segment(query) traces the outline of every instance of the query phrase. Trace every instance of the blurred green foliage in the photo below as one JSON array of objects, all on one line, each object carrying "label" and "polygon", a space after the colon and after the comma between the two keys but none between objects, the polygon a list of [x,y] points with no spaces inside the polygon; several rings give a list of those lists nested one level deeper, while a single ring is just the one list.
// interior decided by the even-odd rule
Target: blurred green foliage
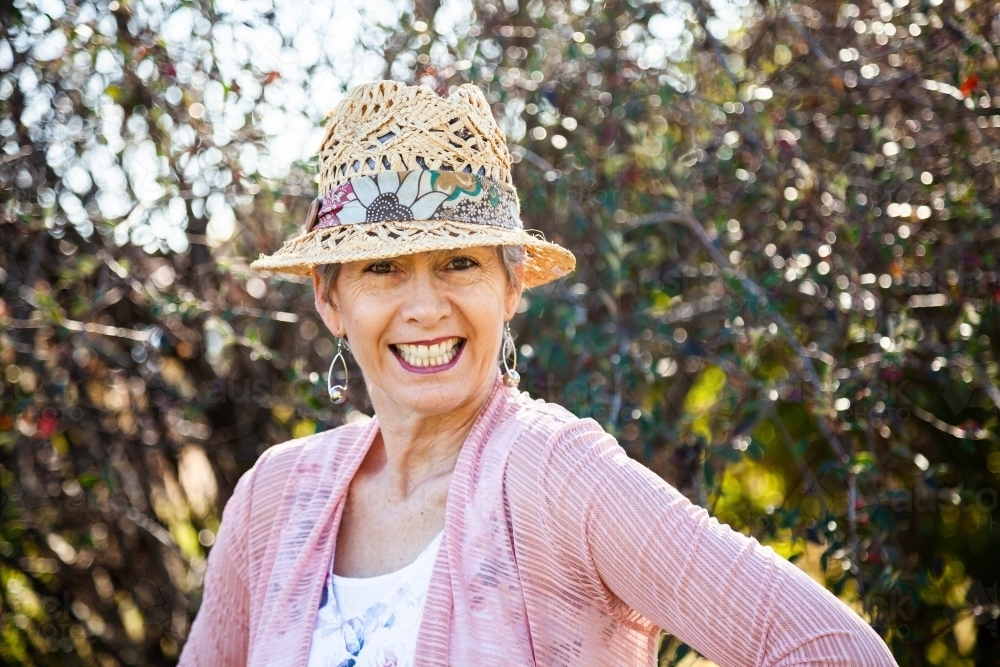
[{"label": "blurred green foliage", "polygon": [[[997,586],[1000,558],[998,383],[1000,204],[1000,5],[974,0],[839,3],[478,1],[467,6],[420,0],[391,22],[372,20],[367,38],[392,78],[428,85],[441,92],[469,80],[486,90],[513,152],[524,222],[576,251],[579,268],[567,278],[526,293],[514,324],[523,389],[601,422],[628,451],[717,516],[797,562],[871,622],[903,665],[990,665],[999,663]],[[246,263],[294,234],[315,190],[315,162],[268,172],[262,110],[282,76],[234,53],[225,35],[282,22],[271,3],[31,2],[1,8],[0,71],[0,299],[0,660],[6,664],[173,664],[196,611],[208,552],[231,487],[266,447],[371,414],[362,386],[352,383],[350,408],[334,408],[324,399],[323,377],[333,352],[305,281],[254,275]],[[662,664],[691,664],[689,649],[670,637],[662,645]],[[164,40],[160,28],[183,13],[184,43]]]}]

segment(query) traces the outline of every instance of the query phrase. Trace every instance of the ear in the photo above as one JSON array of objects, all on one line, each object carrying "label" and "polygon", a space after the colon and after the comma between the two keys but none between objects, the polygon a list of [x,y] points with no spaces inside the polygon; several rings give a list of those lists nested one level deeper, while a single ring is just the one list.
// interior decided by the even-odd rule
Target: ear
[{"label": "ear", "polygon": [[523,273],[524,269],[522,263],[517,263],[514,268],[516,276],[516,284],[513,290],[507,293],[504,300],[504,320],[508,321],[513,318],[524,290],[523,285]]},{"label": "ear", "polygon": [[312,276],[314,289],[314,301],[316,309],[322,320],[332,334],[339,337],[343,337],[344,333],[341,313],[336,303],[336,297],[332,292],[329,296],[332,302],[327,302],[322,296],[321,292],[322,288],[318,271],[314,268],[312,272]]}]

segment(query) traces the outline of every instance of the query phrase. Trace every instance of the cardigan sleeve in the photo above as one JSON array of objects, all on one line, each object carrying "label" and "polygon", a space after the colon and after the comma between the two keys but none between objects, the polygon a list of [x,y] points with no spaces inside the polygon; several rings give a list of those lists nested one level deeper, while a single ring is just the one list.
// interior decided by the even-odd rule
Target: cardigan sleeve
[{"label": "cardigan sleeve", "polygon": [[246,578],[247,562],[249,500],[255,466],[242,475],[224,509],[216,540],[208,556],[202,602],[179,657],[178,667],[242,667],[246,665],[249,640],[249,591]]},{"label": "cardigan sleeve", "polygon": [[769,547],[722,524],[644,466],[630,459],[614,438],[591,419],[578,419],[562,426],[550,436],[539,465],[539,491],[560,550],[572,556],[594,588],[612,607],[623,603],[723,667],[857,666],[879,667],[897,665],[885,644],[866,622],[838,598]]}]

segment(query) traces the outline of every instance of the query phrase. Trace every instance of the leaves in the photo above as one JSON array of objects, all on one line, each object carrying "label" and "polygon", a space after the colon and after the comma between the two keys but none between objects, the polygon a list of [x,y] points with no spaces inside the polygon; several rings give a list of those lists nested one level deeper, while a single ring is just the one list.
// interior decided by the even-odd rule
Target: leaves
[{"label": "leaves", "polygon": [[[998,260],[1000,40],[991,6],[974,0],[958,13],[948,5],[817,3],[785,9],[750,3],[700,17],[672,7],[611,0],[601,3],[477,3],[467,22],[423,4],[396,22],[364,23],[356,35],[390,76],[443,91],[469,80],[483,87],[511,147],[523,221],[576,252],[576,273],[532,292],[514,323],[523,390],[599,421],[628,451],[724,521],[792,555],[805,542],[822,552],[798,557],[885,636],[900,664],[996,662],[996,646],[969,633],[965,617],[986,628],[996,601],[965,602],[964,590],[991,591],[1000,544],[995,498],[1000,486],[998,419]],[[205,563],[228,492],[267,446],[336,426],[370,409],[353,367],[349,408],[334,411],[323,394],[333,346],[312,308],[309,282],[254,276],[246,261],[293,235],[314,194],[316,160],[276,167],[269,133],[282,124],[274,109],[295,98],[336,102],[334,66],[370,62],[343,50],[326,60],[302,51],[299,71],[271,57],[307,42],[279,32],[288,12],[238,18],[199,1],[163,11],[161,30],[134,4],[80,2],[42,28],[35,4],[17,10],[0,47],[0,186],[14,194],[0,208],[0,466],[6,502],[0,518],[0,582],[16,581],[21,599],[2,595],[0,658],[10,664],[173,664],[185,636],[171,618],[194,618]],[[44,60],[32,54],[47,29],[68,35],[62,56]],[[200,514],[192,491],[205,476],[218,480],[219,496]],[[677,664],[690,650],[673,639],[662,642],[663,664]],[[177,42],[168,21],[185,13],[192,28]],[[270,39],[270,47],[247,50],[236,33]],[[18,625],[15,604],[39,601]]]}]

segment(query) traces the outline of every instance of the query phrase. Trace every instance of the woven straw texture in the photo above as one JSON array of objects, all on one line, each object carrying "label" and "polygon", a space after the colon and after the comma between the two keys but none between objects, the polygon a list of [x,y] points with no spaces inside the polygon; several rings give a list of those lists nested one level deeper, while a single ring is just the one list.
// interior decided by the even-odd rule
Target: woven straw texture
[{"label": "woven straw texture", "polygon": [[425,86],[408,86],[394,81],[377,81],[354,88],[330,114],[328,129],[320,149],[320,193],[324,192],[354,176],[375,174],[385,171],[410,171],[418,169],[447,169],[480,173],[512,186],[510,171],[511,158],[503,136],[481,91],[472,84],[463,84],[448,98],[442,98]]},{"label": "woven straw texture", "polygon": [[[593,419],[578,419],[563,408],[503,385],[498,371],[491,397],[474,423],[457,460],[448,491],[444,535],[435,565],[419,630],[414,667],[500,667],[536,665],[540,667],[655,667],[660,626],[722,667],[891,667],[897,664],[881,639],[853,610],[773,550],[719,522],[649,470],[636,463]],[[336,541],[350,483],[380,429],[377,416],[367,423],[346,425],[269,448],[240,479],[224,510],[217,539],[208,556],[203,599],[177,667],[305,667],[326,573],[336,552]]]},{"label": "woven straw texture", "polygon": [[[471,173],[490,178],[513,189],[510,170],[511,156],[482,91],[472,84],[461,85],[449,98],[442,98],[425,86],[410,86],[390,81],[378,81],[353,88],[329,115],[327,132],[320,149],[320,196],[356,177],[377,175],[388,171],[407,172],[422,169]],[[527,253],[525,264],[525,288],[541,285],[571,272],[576,264],[572,252],[520,229],[505,229],[495,225],[436,219],[369,222],[311,230],[312,220],[306,222],[307,232],[286,242],[276,253],[253,261],[251,268],[308,276],[315,265],[392,257],[432,250],[456,249],[484,245],[524,245]]]}]

